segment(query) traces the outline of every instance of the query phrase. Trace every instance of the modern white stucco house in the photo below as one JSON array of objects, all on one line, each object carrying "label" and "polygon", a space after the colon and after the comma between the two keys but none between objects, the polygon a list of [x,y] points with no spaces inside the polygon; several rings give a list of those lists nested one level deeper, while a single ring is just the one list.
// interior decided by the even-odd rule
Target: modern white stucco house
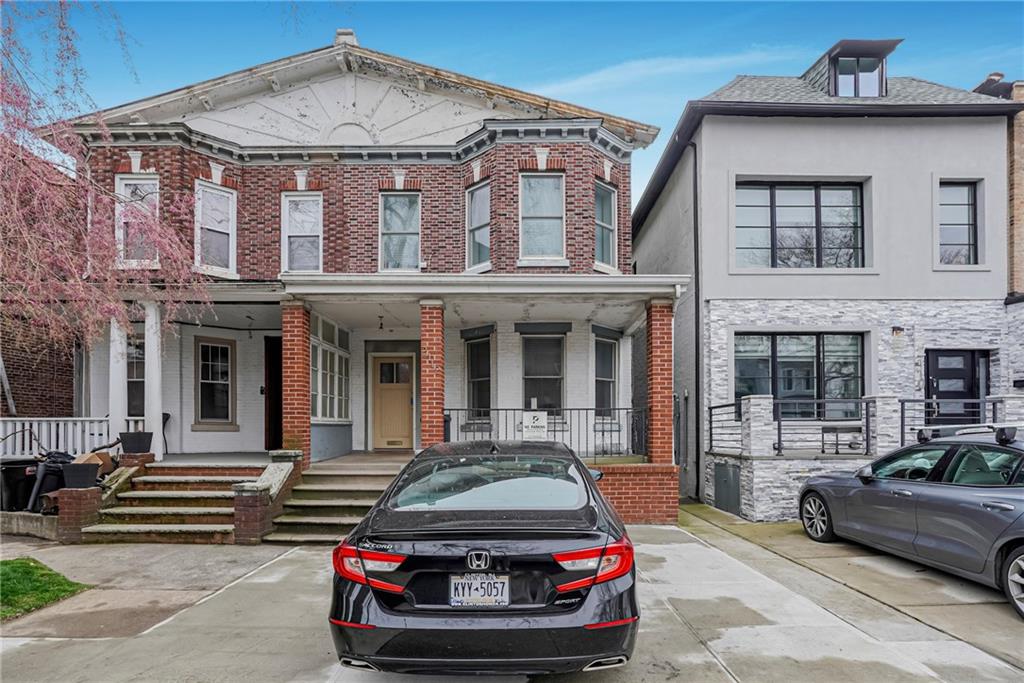
[{"label": "modern white stucco house", "polygon": [[[857,429],[869,410],[878,424],[905,399],[906,427],[929,418],[971,421],[992,415],[986,397],[1007,394],[1024,374],[1017,351],[1024,343],[1024,331],[1009,322],[1004,305],[1007,288],[1007,121],[1022,105],[917,79],[888,76],[885,59],[900,41],[844,40],[832,47],[800,77],[740,76],[703,99],[689,102],[633,217],[635,269],[639,273],[694,273],[694,283],[678,305],[676,319],[676,390],[688,404],[685,494],[714,501],[715,465],[738,468],[739,511],[761,519],[795,515],[792,496],[799,481],[818,468],[850,467],[849,459],[864,458],[874,436]],[[768,396],[763,448],[764,462],[750,460],[750,444],[740,444],[742,396]],[[887,396],[884,406],[859,402],[869,396]],[[816,444],[827,439],[829,459]]]}]

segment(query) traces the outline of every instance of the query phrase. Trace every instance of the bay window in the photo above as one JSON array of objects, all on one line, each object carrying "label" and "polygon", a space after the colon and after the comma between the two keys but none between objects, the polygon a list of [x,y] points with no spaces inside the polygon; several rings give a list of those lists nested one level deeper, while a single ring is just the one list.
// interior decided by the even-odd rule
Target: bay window
[{"label": "bay window", "polygon": [[287,271],[321,271],[323,262],[323,224],[322,220],[323,206],[322,194],[318,192],[291,192],[282,194],[282,270]]},{"label": "bay window", "polygon": [[310,318],[310,416],[318,422],[347,421],[351,419],[350,404],[350,355],[342,346],[347,344],[347,335],[333,323],[313,313]]},{"label": "bay window", "polygon": [[214,275],[232,275],[236,273],[236,192],[202,180],[197,180],[195,195],[195,262],[197,267]]},{"label": "bay window", "polygon": [[772,395],[778,403],[783,418],[853,419],[860,416],[859,404],[855,401],[863,396],[863,336],[859,334],[788,334],[736,334],[734,341],[734,392],[738,411],[740,399],[748,394]]},{"label": "bay window", "polygon": [[467,241],[468,245],[467,264],[470,268],[486,265],[490,259],[490,184],[484,184],[467,190]]},{"label": "bay window", "polygon": [[159,180],[157,176],[149,175],[118,175],[115,179],[115,188],[117,199],[115,206],[115,232],[120,266],[130,268],[154,268],[159,266],[159,256],[155,247],[150,241],[148,234],[156,229],[159,216]]},{"label": "bay window", "polygon": [[380,270],[420,270],[420,193],[381,193],[380,208]]},{"label": "bay window", "polygon": [[525,259],[564,259],[564,180],[561,174],[541,174],[532,173],[520,175],[520,258]]}]

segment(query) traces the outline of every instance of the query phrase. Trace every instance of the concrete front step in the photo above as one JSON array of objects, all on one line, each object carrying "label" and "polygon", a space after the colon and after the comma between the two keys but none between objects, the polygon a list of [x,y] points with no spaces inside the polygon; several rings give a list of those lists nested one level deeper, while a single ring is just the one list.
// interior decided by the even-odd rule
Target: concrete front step
[{"label": "concrete front step", "polygon": [[188,543],[221,544],[233,542],[234,526],[225,524],[99,524],[82,529],[84,543],[94,543],[130,542],[135,543]]},{"label": "concrete front step", "polygon": [[344,536],[361,521],[362,517],[358,515],[348,516],[337,515],[325,516],[316,516],[304,514],[289,513],[278,517],[274,519],[274,527],[276,532],[285,533],[299,533]]},{"label": "concrete front step", "polygon": [[201,465],[186,463],[153,463],[146,466],[146,473],[151,475],[186,476],[253,476],[258,477],[266,467],[257,465],[248,466],[235,464],[207,464]]},{"label": "concrete front step", "polygon": [[347,532],[339,534],[329,533],[298,533],[290,529],[286,531],[276,531],[264,537],[261,542],[275,544],[306,545],[335,545],[345,538]]},{"label": "concrete front step", "polygon": [[177,507],[210,507],[233,506],[234,496],[233,491],[227,490],[192,491],[170,490],[145,490],[141,491],[128,491],[117,494],[118,505],[154,507],[160,506]]},{"label": "concrete front step", "polygon": [[101,524],[169,524],[174,525],[211,524],[234,525],[234,508],[230,506],[226,507],[213,507],[185,506],[181,507],[163,506],[148,507],[142,506],[119,506],[101,510]]},{"label": "concrete front step", "polygon": [[381,486],[354,483],[342,484],[312,484],[302,483],[292,488],[292,499],[352,499],[365,500],[372,504],[378,499],[385,489]]},{"label": "concrete front step", "polygon": [[388,487],[394,479],[394,475],[388,474],[370,474],[361,472],[345,473],[338,473],[319,471],[308,471],[303,474],[303,483],[313,485],[348,485],[373,486],[382,491]]},{"label": "concrete front step", "polygon": [[301,514],[313,516],[356,516],[361,517],[365,515],[373,505],[373,501],[354,499],[298,499],[292,498],[284,504],[286,514]]},{"label": "concrete front step", "polygon": [[258,480],[258,476],[215,476],[205,475],[183,476],[159,475],[146,475],[132,479],[132,488],[137,491],[158,490],[191,491],[200,490],[231,490],[233,484]]}]

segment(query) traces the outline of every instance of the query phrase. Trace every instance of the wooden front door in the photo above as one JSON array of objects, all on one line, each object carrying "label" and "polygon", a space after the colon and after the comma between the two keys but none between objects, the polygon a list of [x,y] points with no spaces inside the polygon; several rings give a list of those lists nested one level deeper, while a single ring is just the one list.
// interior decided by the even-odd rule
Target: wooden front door
[{"label": "wooden front door", "polygon": [[414,399],[413,384],[414,356],[375,358],[373,362],[373,449],[409,449],[413,447],[414,418]]}]

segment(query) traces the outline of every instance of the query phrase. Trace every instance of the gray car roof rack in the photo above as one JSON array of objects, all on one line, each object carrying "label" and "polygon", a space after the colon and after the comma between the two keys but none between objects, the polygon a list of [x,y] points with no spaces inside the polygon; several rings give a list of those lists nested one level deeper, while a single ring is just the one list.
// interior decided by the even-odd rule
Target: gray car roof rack
[{"label": "gray car roof rack", "polygon": [[949,425],[922,428],[917,431],[917,438],[919,443],[925,443],[933,439],[954,436],[995,433],[997,442],[1004,444],[1012,443],[1016,439],[1017,429],[1024,429],[1024,424],[1018,423],[970,423],[972,424]]}]

